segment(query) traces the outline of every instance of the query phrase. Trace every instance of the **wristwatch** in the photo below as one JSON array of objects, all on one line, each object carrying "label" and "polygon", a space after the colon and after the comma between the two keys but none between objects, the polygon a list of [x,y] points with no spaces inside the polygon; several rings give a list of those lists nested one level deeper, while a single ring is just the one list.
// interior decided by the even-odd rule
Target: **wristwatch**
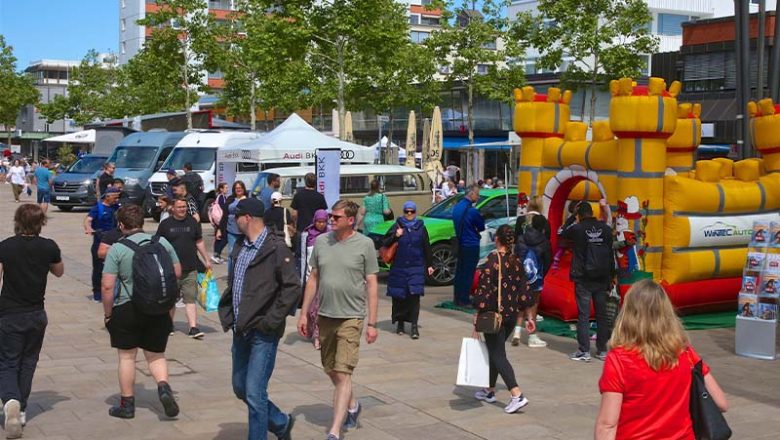
[{"label": "wristwatch", "polygon": [[376,323],[367,323],[366,325],[369,327],[377,328],[376,327]]}]

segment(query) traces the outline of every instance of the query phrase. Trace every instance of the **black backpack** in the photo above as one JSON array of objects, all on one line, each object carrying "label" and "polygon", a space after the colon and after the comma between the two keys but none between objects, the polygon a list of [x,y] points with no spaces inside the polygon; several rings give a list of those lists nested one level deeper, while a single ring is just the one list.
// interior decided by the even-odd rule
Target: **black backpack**
[{"label": "black backpack", "polygon": [[138,312],[147,315],[162,315],[168,313],[175,304],[178,298],[178,287],[172,259],[163,245],[159,243],[159,238],[155,236],[149,240],[145,240],[138,244],[126,238],[119,242],[131,249],[134,253],[132,263],[132,277],[133,283],[132,302]]},{"label": "black backpack", "polygon": [[585,230],[586,245],[584,263],[584,274],[585,278],[596,280],[602,280],[611,276],[614,268],[614,258],[611,243],[607,236],[611,232],[606,228],[596,227]]}]

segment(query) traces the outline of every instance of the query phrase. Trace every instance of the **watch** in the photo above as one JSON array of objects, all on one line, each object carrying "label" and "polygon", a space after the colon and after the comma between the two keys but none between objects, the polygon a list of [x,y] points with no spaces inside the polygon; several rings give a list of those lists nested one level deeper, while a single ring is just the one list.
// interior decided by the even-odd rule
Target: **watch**
[{"label": "watch", "polygon": [[366,325],[369,327],[377,328],[376,327],[376,323],[367,323]]}]

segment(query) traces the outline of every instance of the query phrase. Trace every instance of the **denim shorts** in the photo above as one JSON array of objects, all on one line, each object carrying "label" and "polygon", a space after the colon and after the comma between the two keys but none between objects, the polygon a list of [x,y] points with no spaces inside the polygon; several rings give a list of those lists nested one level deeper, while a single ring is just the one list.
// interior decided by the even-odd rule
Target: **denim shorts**
[{"label": "denim shorts", "polygon": [[37,189],[37,203],[50,203],[51,199],[50,191],[49,190],[39,189],[41,188]]}]

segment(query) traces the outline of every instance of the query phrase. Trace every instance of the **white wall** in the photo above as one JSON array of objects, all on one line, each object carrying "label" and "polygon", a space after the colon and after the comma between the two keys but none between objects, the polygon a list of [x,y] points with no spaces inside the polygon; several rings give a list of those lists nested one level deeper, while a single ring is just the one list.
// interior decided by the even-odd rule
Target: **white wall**
[{"label": "white wall", "polygon": [[119,63],[124,64],[131,58],[141,50],[145,41],[145,27],[137,24],[136,21],[145,17],[145,0],[118,0],[119,13],[120,19],[118,25],[120,30],[119,35],[119,45],[117,49]]}]

